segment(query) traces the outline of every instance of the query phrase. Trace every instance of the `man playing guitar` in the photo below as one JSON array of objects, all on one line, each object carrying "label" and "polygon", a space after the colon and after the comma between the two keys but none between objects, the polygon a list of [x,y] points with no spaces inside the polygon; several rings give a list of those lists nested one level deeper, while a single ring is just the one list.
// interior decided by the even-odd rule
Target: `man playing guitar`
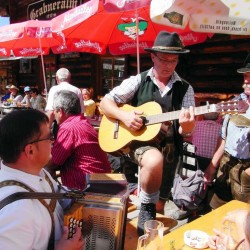
[{"label": "man playing guitar", "polygon": [[[162,124],[162,131],[166,132],[162,134],[161,143],[153,141],[137,142],[131,142],[129,156],[141,167],[140,176],[141,189],[140,194],[141,206],[138,221],[137,231],[140,236],[144,233],[144,225],[145,221],[156,218],[156,204],[159,200],[159,196],[164,199],[168,199],[179,157],[182,153],[182,136],[188,136],[192,133],[195,123],[193,106],[195,105],[193,88],[175,72],[180,54],[184,54],[190,52],[184,48],[178,34],[162,31],[157,36],[152,48],[146,48],[145,50],[150,52],[154,66],[148,71],[129,78],[123,81],[120,86],[116,87],[104,97],[100,104],[100,107],[106,116],[118,120],[117,129],[119,129],[119,122],[127,127],[131,132],[139,131],[143,128],[144,122],[142,118],[144,112],[137,109],[126,111],[119,108],[119,105],[129,103],[136,107],[148,102],[153,101],[158,102],[164,112],[182,109],[179,116],[179,120],[166,124]],[[171,151],[175,156],[170,162],[162,151],[163,148],[167,148],[166,145],[170,145]]]}]

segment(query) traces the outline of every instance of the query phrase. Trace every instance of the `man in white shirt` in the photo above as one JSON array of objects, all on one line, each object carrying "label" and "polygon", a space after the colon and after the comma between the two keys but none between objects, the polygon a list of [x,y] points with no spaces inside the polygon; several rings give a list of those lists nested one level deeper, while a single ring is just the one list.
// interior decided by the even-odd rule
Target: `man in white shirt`
[{"label": "man in white shirt", "polygon": [[[18,192],[28,192],[32,190],[35,192],[43,192],[52,193],[59,192],[59,188],[56,182],[43,167],[47,163],[51,156],[51,145],[53,141],[50,131],[48,117],[43,113],[34,109],[29,109],[8,113],[0,122],[0,156],[2,160],[0,170],[0,248],[6,250],[16,249],[21,250],[33,249],[40,250],[48,249],[63,250],[73,249],[78,250],[83,249],[84,242],[83,242],[80,228],[76,228],[76,233],[72,239],[68,239],[68,229],[63,226],[63,210],[69,206],[69,200],[65,200],[61,199],[51,206],[54,200],[46,199],[21,199],[8,203],[3,206],[3,200],[7,197]],[[6,185],[5,181],[12,181]]]},{"label": "man in white shirt", "polygon": [[82,94],[80,89],[70,84],[71,78],[71,74],[68,69],[64,68],[60,68],[56,73],[56,80],[58,85],[51,87],[50,91],[49,91],[47,103],[45,110],[48,117],[49,117],[49,121],[50,125],[51,126],[54,119],[53,105],[54,97],[55,93],[56,93],[62,90],[68,90],[74,92],[79,97],[81,105],[81,113],[84,113],[84,109],[83,100]]}]

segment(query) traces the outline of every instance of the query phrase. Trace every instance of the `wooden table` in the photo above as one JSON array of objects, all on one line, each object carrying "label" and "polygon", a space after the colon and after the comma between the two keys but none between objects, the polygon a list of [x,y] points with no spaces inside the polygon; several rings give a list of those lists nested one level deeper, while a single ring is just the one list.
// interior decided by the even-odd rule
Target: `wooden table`
[{"label": "wooden table", "polygon": [[249,209],[250,211],[250,204],[244,203],[239,201],[233,200],[222,206],[197,219],[180,227],[168,234],[164,236],[163,242],[164,248],[164,250],[171,249],[170,246],[170,242],[174,240],[175,242],[174,246],[176,250],[179,249],[185,250],[194,249],[190,247],[189,247],[184,244],[184,232],[188,230],[195,229],[204,231],[210,235],[213,235],[213,229],[222,219],[227,213],[236,209]]},{"label": "wooden table", "polygon": [[16,107],[10,106],[5,106],[1,105],[0,108],[0,113],[3,115],[7,114],[13,111],[14,110],[19,110],[28,109],[32,109],[28,107],[20,107],[14,106]]},{"label": "wooden table", "polygon": [[[250,209],[250,204],[244,203],[239,201],[233,200],[222,206],[195,220],[180,227],[165,235],[163,239],[164,250],[171,250],[171,241],[174,241],[175,250],[189,250],[194,249],[184,244],[184,232],[188,230],[195,229],[204,231],[210,235],[214,234],[213,233],[213,229],[222,219],[227,213],[227,212],[232,211],[236,209]],[[136,250],[138,237],[136,232],[137,218],[127,222],[126,234],[125,239],[124,250]],[[164,225],[169,227],[171,230],[176,224],[172,219],[161,216],[164,218],[157,216],[157,219],[163,221]]]},{"label": "wooden table", "polygon": [[[138,219],[136,216],[136,218],[128,220],[127,223],[126,228],[126,232],[124,246],[124,250],[136,250],[137,246],[138,237],[137,232],[137,223]],[[162,222],[164,225],[166,229],[166,232],[175,227],[178,223],[176,220],[169,218],[166,217],[160,214],[157,214],[156,219]]]}]

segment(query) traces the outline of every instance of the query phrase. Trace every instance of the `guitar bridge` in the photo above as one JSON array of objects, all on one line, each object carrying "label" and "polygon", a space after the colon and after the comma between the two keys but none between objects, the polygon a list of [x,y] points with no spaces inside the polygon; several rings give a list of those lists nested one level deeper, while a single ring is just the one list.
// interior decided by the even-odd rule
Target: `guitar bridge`
[{"label": "guitar bridge", "polygon": [[115,124],[114,128],[113,139],[118,139],[119,124],[119,120],[116,120],[114,126]]}]

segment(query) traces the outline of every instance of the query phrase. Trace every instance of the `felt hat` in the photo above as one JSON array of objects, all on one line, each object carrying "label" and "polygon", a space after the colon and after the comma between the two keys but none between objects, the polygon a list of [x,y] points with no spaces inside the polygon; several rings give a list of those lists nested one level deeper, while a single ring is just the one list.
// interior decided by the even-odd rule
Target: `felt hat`
[{"label": "felt hat", "polygon": [[247,63],[244,67],[237,70],[238,73],[245,73],[250,72],[250,63]]},{"label": "felt hat", "polygon": [[164,31],[160,31],[162,32],[159,32],[154,42],[154,44],[152,48],[145,48],[145,51],[153,52],[157,52],[171,54],[180,54],[189,53],[190,51],[186,49],[185,50],[179,35],[176,33],[171,33]]},{"label": "felt hat", "polygon": [[244,64],[244,66],[236,71],[239,73],[245,73],[250,72],[250,53],[249,53],[245,60],[243,66]]},{"label": "felt hat", "polygon": [[18,88],[14,85],[12,85],[8,88],[10,89],[14,89],[19,90],[19,88]]}]

